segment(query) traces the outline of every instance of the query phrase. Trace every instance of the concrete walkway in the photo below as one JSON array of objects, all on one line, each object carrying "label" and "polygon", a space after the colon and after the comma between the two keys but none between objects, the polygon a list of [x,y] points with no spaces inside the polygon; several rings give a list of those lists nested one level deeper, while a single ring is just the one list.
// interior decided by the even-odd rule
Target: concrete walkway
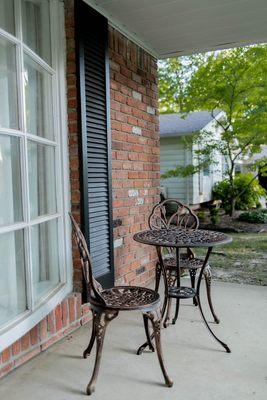
[{"label": "concrete walkway", "polygon": [[[267,400],[267,288],[252,286],[221,283],[214,283],[214,303],[221,322],[219,326],[212,325],[219,337],[231,347],[232,353],[228,354],[214,341],[201,321],[199,311],[187,301],[182,303],[180,317],[176,325],[163,331],[163,343],[165,358],[169,373],[175,382],[173,388],[168,388],[162,385],[163,381],[155,353],[145,353],[138,357],[134,352],[144,339],[141,314],[122,312],[119,317],[110,324],[106,339],[101,368],[96,391],[91,398],[98,400],[165,400]],[[87,325],[20,368],[7,376],[0,381],[0,400],[68,400],[85,399],[85,389],[93,367],[94,353],[87,361],[81,358],[82,351],[87,344],[91,326]]]}]

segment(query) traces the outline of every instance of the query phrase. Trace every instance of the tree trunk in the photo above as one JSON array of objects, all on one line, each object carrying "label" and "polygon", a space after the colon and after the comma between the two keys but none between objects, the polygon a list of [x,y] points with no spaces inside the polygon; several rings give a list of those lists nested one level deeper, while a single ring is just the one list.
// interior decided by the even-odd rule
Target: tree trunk
[{"label": "tree trunk", "polygon": [[235,211],[236,199],[234,196],[232,199],[231,197],[231,205],[230,212],[230,216],[233,217]]}]

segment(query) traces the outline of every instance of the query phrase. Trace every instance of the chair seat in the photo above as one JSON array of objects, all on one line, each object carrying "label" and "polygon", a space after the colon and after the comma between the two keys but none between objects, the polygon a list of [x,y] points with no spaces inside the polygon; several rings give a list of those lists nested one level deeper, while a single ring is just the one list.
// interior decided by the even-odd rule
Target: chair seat
[{"label": "chair seat", "polygon": [[155,308],[160,305],[160,295],[153,290],[146,288],[135,286],[118,286],[110,289],[106,289],[101,291],[101,295],[104,299],[107,304],[107,308],[122,310],[144,309],[146,308],[151,309]]},{"label": "chair seat", "polygon": [[[181,254],[180,259],[180,268],[185,269],[198,269],[202,267],[203,265],[204,260],[197,258],[189,259],[187,255],[185,254]],[[171,255],[167,255],[163,260],[164,260],[164,265],[166,269],[176,269],[177,266],[176,261],[176,257],[175,257]]]}]

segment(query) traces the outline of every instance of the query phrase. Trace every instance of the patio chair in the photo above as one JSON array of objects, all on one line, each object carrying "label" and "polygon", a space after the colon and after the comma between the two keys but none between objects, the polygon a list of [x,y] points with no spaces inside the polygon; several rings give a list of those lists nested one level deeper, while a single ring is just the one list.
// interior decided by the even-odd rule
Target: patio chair
[{"label": "patio chair", "polygon": [[[174,199],[165,199],[154,207],[149,217],[148,221],[150,229],[157,229],[173,227],[188,229],[198,229],[199,223],[197,215],[186,205]],[[190,275],[192,289],[195,289],[195,282],[197,271],[203,266],[203,259],[197,258],[191,248],[187,248],[187,252],[180,255],[180,264],[181,272],[188,270]],[[169,288],[174,287],[177,279],[176,270],[177,269],[176,260],[174,249],[166,248],[168,254],[163,254],[163,260],[166,271],[168,284]],[[214,310],[211,297],[211,283],[212,277],[210,265],[206,265],[203,275],[205,277],[207,297],[210,309],[214,319],[215,323],[219,324],[219,319]],[[156,263],[156,274],[155,291],[158,292],[162,270],[159,262]],[[170,319],[171,301],[173,299],[169,299],[166,317],[164,321],[164,326],[166,327]],[[179,300],[177,297],[175,313],[172,323],[175,324],[178,316],[179,306]],[[195,298],[193,300],[194,305],[197,306],[197,302]]]},{"label": "patio chair", "polygon": [[85,281],[88,287],[89,300],[93,316],[93,323],[91,337],[88,347],[83,352],[84,359],[89,356],[96,340],[96,353],[94,369],[89,383],[87,387],[87,394],[90,395],[94,392],[99,370],[102,351],[106,329],[110,321],[117,317],[120,311],[127,311],[140,310],[142,313],[146,336],[149,344],[149,348],[154,352],[154,347],[151,341],[149,330],[149,320],[151,323],[155,340],[155,345],[159,362],[165,381],[166,386],[171,387],[173,382],[168,375],[164,363],[161,345],[161,327],[160,296],[155,291],[147,288],[134,286],[119,286],[108,289],[103,289],[101,285],[94,279],[92,271],[92,263],[86,241],[74,217],[70,214],[75,238],[79,249],[83,273]]}]

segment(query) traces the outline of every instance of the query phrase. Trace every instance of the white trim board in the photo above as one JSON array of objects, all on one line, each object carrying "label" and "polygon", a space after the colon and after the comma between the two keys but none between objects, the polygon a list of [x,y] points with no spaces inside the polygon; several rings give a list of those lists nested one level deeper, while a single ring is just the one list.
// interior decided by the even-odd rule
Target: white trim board
[{"label": "white trim board", "polygon": [[13,321],[13,324],[6,328],[4,332],[0,335],[0,352],[4,350],[11,345],[29,331],[37,324],[65,298],[72,291],[71,285],[64,286],[64,287],[59,289],[56,294],[52,293],[49,299],[50,300],[44,299],[43,303],[33,312],[27,311],[16,320]]},{"label": "white trim board", "polygon": [[[16,317],[0,329],[0,352],[12,344],[26,333],[38,323],[62,301],[68,294],[72,292],[72,255],[71,232],[70,220],[68,213],[70,207],[69,157],[68,144],[67,110],[66,71],[66,50],[65,35],[64,12],[64,2],[57,0],[50,0],[51,4],[52,32],[54,37],[53,46],[53,54],[56,74],[58,75],[53,88],[55,96],[55,100],[56,130],[60,136],[59,140],[60,142],[60,149],[61,167],[57,174],[61,174],[60,183],[61,187],[59,199],[61,213],[53,216],[58,218],[59,227],[64,230],[64,235],[59,236],[59,246],[62,257],[62,267],[60,270],[61,281],[55,289],[46,295],[35,308],[31,301],[31,289],[28,294],[29,307],[32,308],[27,310]],[[21,223],[16,226],[6,227],[4,231],[17,229],[24,227],[25,223]],[[49,220],[53,217],[48,215],[37,220]],[[61,241],[60,236],[63,236]]]}]

